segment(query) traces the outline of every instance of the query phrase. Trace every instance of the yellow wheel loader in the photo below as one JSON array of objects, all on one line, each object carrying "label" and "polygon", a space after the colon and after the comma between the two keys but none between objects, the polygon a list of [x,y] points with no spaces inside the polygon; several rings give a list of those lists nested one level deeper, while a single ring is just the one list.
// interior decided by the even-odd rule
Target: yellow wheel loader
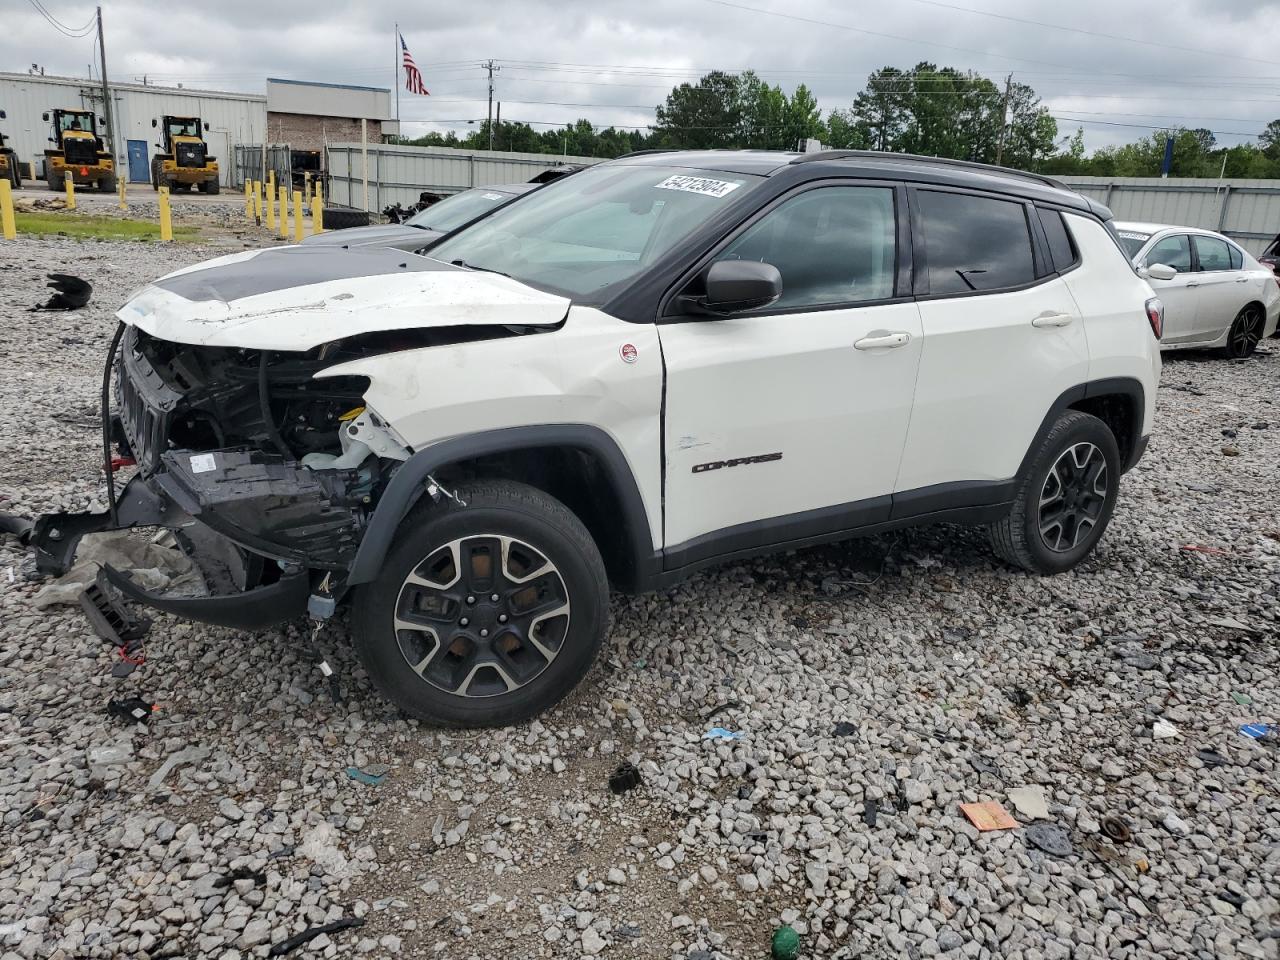
[{"label": "yellow wheel loader", "polygon": [[[16,152],[6,145],[6,138],[0,131],[0,180],[6,179],[10,181],[14,189],[21,188],[21,172]],[[0,120],[6,119],[6,112],[0,108]]]},{"label": "yellow wheel loader", "polygon": [[209,155],[202,134],[208,130],[208,123],[202,123],[199,117],[163,116],[161,123],[153,119],[152,125],[161,129],[162,144],[155,144],[164,151],[154,157],[151,164],[152,186],[157,190],[162,186],[168,186],[171,192],[179,190],[189,191],[194,184],[203,193],[218,194],[220,189],[218,165],[215,158]]},{"label": "yellow wheel loader", "polygon": [[52,123],[52,135],[49,139],[55,148],[45,150],[45,179],[51,190],[64,189],[64,174],[70,170],[75,184],[96,185],[103,192],[115,191],[116,185],[116,172],[111,154],[105,151],[103,143],[96,130],[97,118],[92,111],[57,109],[43,114],[43,120]]}]

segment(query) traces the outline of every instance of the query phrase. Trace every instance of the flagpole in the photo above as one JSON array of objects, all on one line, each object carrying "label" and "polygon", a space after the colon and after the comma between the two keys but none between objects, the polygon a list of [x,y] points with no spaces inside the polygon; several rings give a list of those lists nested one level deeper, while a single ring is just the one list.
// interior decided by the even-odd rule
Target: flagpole
[{"label": "flagpole", "polygon": [[395,25],[395,71],[393,75],[395,78],[396,102],[396,118],[397,142],[400,142],[403,137],[400,126],[400,115],[399,111],[400,101],[399,92],[400,84],[399,80],[400,64],[400,37],[398,27],[398,21]]}]

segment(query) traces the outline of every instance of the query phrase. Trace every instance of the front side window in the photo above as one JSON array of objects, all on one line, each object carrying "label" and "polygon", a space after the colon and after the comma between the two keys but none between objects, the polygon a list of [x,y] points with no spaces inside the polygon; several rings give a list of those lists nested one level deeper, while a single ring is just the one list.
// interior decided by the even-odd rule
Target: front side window
[{"label": "front side window", "polygon": [[997,290],[1028,284],[1035,280],[1034,259],[1025,208],[1021,203],[973,195],[920,190],[917,195],[921,210],[930,295],[938,295]]},{"label": "front side window", "polygon": [[693,231],[753,190],[764,179],[755,175],[642,164],[609,163],[596,166],[553,182],[431,248],[429,256],[442,261],[505,274],[517,280],[587,303],[604,302],[618,287],[658,260]]},{"label": "front side window", "polygon": [[477,189],[464,191],[444,199],[417,213],[404,222],[409,225],[439,232],[450,232],[468,222],[475,219],[513,199],[512,195],[492,190]]},{"label": "front side window", "polygon": [[1147,265],[1164,264],[1171,267],[1180,272],[1191,271],[1191,258],[1187,235],[1176,235],[1163,238],[1152,246],[1145,259]]},{"label": "front side window", "polygon": [[1225,271],[1231,269],[1231,258],[1228,245],[1224,240],[1214,237],[1196,235],[1191,238],[1195,246],[1200,272]]},{"label": "front side window", "polygon": [[782,276],[783,294],[771,309],[884,300],[893,296],[896,259],[896,227],[893,189],[885,187],[835,186],[810,190],[785,201],[748,228],[719,255],[716,260],[756,260],[774,265]]}]

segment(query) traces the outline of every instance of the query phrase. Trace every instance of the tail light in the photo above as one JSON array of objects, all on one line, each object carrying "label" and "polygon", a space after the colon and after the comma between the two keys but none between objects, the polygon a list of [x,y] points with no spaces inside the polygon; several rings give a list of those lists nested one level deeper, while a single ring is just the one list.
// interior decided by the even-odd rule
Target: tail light
[{"label": "tail light", "polygon": [[1154,297],[1147,300],[1145,304],[1145,311],[1153,333],[1158,341],[1162,336],[1164,317],[1164,305],[1160,299]]}]

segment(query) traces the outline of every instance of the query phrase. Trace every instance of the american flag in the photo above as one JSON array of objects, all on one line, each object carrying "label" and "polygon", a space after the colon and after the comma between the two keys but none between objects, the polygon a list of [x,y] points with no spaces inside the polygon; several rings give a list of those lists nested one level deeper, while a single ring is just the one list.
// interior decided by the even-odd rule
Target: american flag
[{"label": "american flag", "polygon": [[422,76],[415,63],[409,51],[402,35],[399,36],[402,51],[403,63],[405,74],[405,88],[410,92],[423,95],[429,95],[429,91],[425,87]]}]

